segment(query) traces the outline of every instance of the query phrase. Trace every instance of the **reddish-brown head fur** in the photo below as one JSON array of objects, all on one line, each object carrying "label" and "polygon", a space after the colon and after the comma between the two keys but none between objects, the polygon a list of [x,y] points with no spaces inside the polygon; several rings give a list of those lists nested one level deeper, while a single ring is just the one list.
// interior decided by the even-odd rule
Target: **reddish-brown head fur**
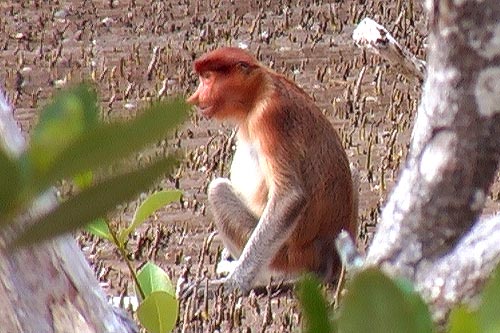
[{"label": "reddish-brown head fur", "polygon": [[229,71],[237,65],[243,63],[250,67],[257,67],[259,64],[252,54],[242,49],[234,47],[224,47],[205,54],[199,58],[194,63],[194,69],[197,74],[202,74],[207,71],[218,72],[222,72]]},{"label": "reddish-brown head fur", "polygon": [[198,106],[202,114],[208,117],[213,117],[219,119],[232,119],[239,123],[251,111],[254,105],[263,89],[265,78],[264,79],[265,72],[259,63],[251,54],[244,50],[232,47],[225,47],[210,52],[202,56],[194,62],[194,70],[200,77],[200,83],[196,91],[188,100],[188,102]]}]

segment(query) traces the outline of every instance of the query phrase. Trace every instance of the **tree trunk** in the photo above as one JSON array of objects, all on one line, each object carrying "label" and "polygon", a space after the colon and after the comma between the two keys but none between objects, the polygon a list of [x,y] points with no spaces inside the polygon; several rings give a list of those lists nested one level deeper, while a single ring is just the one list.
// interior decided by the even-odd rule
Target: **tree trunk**
[{"label": "tree trunk", "polygon": [[469,300],[480,292],[485,281],[500,260],[500,215],[488,218],[479,218],[497,169],[500,155],[500,6],[497,0],[474,1],[470,0],[428,0],[430,29],[427,71],[422,97],[413,131],[409,155],[398,181],[383,210],[381,221],[368,253],[366,264],[380,266],[391,275],[410,278],[431,306],[436,320],[443,321],[453,305]]},{"label": "tree trunk", "polygon": [[[0,312],[0,327],[2,332],[21,332],[25,333],[52,332],[138,332],[137,328],[120,310],[109,305],[92,271],[72,236],[66,236],[32,247],[11,251],[5,247],[11,237],[9,230],[1,230],[0,235]],[[23,137],[13,117],[11,108],[6,101],[2,91],[0,91],[0,145],[15,156],[24,149]],[[38,200],[31,215],[54,205],[56,201],[53,193],[48,193]]]}]

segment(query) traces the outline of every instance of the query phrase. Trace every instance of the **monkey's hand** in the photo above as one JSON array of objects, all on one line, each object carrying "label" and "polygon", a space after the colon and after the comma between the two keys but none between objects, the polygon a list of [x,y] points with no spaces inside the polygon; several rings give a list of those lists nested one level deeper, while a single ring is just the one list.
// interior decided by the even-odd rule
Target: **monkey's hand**
[{"label": "monkey's hand", "polygon": [[252,288],[251,282],[246,278],[240,274],[238,267],[239,262],[236,260],[230,264],[234,265],[233,270],[224,280],[224,289],[229,292],[232,292],[236,290],[240,290],[243,295],[247,295]]},{"label": "monkey's hand", "polygon": [[216,269],[216,273],[220,276],[226,276],[220,280],[223,280],[224,289],[229,292],[232,292],[236,290],[240,290],[243,294],[247,294],[251,290],[251,285],[246,281],[247,279],[238,278],[239,274],[238,273],[239,268],[240,262],[239,260],[235,260],[221,259],[217,265]]}]

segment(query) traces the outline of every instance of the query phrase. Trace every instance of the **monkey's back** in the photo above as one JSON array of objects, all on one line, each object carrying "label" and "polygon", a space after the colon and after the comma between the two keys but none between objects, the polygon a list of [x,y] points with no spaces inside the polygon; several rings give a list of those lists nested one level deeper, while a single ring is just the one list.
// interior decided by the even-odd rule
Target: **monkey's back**
[{"label": "monkey's back", "polygon": [[[354,202],[353,183],[347,156],[342,146],[339,135],[327,118],[308,96],[292,82],[278,74],[275,79],[276,93],[281,95],[280,102],[268,115],[264,115],[266,126],[275,127],[266,129],[270,133],[279,133],[284,137],[274,138],[274,142],[281,142],[281,145],[273,148],[274,159],[283,165],[274,167],[277,170],[284,169],[285,174],[287,168],[300,171],[294,175],[286,174],[281,178],[297,182],[305,197],[305,206],[292,234],[276,255],[271,264],[272,269],[292,275],[306,271],[314,272],[328,281],[335,276],[340,267],[340,262],[335,247],[335,238],[342,229],[347,230],[355,237],[356,229],[357,208]],[[290,112],[290,110],[300,110],[300,112]]]}]

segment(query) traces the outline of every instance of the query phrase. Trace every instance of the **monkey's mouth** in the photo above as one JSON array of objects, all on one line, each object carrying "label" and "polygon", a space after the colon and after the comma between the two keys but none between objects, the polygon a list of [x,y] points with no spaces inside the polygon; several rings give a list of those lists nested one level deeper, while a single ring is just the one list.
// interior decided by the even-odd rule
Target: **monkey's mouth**
[{"label": "monkey's mouth", "polygon": [[201,114],[207,118],[211,118],[213,115],[213,106],[200,106],[202,105],[198,106],[198,110]]}]

